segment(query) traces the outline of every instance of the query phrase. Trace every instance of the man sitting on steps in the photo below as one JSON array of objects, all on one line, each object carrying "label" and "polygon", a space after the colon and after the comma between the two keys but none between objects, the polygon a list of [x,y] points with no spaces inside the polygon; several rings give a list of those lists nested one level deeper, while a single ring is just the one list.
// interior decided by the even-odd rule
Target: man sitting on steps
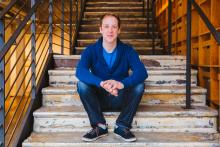
[{"label": "man sitting on steps", "polygon": [[[130,131],[132,122],[144,91],[144,81],[148,76],[147,72],[143,64],[140,60],[138,55],[132,47],[125,44],[118,39],[118,36],[120,32],[120,18],[114,14],[109,14],[109,13],[102,16],[100,20],[100,32],[102,36],[96,43],[89,46],[85,49],[77,66],[76,75],[80,81],[77,84],[77,88],[80,98],[89,118],[92,130],[83,136],[83,141],[93,141],[108,134],[108,128],[105,119],[103,115],[103,111],[120,111],[120,114],[117,119],[115,124],[114,133],[126,141],[135,141],[136,139],[133,133]],[[129,74],[129,70],[131,70],[132,74]]]}]

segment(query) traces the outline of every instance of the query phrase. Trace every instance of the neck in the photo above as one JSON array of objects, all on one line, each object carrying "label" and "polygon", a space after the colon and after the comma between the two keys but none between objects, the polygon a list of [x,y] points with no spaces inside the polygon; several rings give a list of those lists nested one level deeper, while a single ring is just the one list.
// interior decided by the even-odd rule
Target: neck
[{"label": "neck", "polygon": [[116,41],[112,43],[105,42],[103,39],[103,44],[102,42],[103,47],[106,51],[110,53],[113,52],[116,47],[117,43],[117,41]]}]

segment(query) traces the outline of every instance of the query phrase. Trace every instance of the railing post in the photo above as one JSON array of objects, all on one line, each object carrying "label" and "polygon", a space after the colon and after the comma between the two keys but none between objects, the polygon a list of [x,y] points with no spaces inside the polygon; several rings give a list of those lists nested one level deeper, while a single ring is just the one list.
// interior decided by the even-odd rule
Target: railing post
[{"label": "railing post", "polygon": [[64,0],[60,1],[62,2],[62,10],[61,23],[61,29],[62,27],[61,34],[61,54],[64,54]]},{"label": "railing post", "polygon": [[149,0],[147,0],[147,14],[146,12],[147,18],[147,34],[150,35],[149,31],[150,33],[150,28],[149,30],[150,26],[149,28],[150,23],[150,19],[149,16],[150,18],[149,11],[150,7],[148,6],[150,5]]},{"label": "railing post", "polygon": [[52,47],[53,43],[52,32],[53,34],[53,0],[49,0],[49,53],[52,53],[53,51]]},{"label": "railing post", "polygon": [[168,2],[168,54],[171,54],[172,42],[172,1],[170,0]]},{"label": "railing post", "polygon": [[[77,33],[78,29],[78,0],[75,0],[76,11],[75,16],[75,33]],[[76,50],[74,46],[73,50],[73,54],[76,54]],[[74,34],[74,41],[76,39],[76,35],[78,34]]]},{"label": "railing post", "polygon": [[[36,21],[35,23],[36,17],[35,12],[34,12],[31,18],[31,98],[34,99],[36,98]],[[35,0],[31,0],[31,7],[33,7],[34,6],[36,1]]]},{"label": "railing post", "polygon": [[152,0],[152,6],[151,4],[152,10],[152,52],[154,56],[155,54],[155,19],[156,15],[155,14],[155,0]]},{"label": "railing post", "polygon": [[70,43],[69,41],[70,54],[72,54],[72,41],[73,43],[72,38],[72,20],[73,10],[72,12],[73,6],[72,7],[73,3],[73,0],[70,0],[70,13],[69,24],[69,28],[70,32],[69,37]]},{"label": "railing post", "polygon": [[191,4],[191,0],[187,0],[187,36],[186,40],[187,44],[186,66],[186,109],[190,109],[191,107],[191,6],[192,8]]},{"label": "railing post", "polygon": [[[4,58],[2,58],[2,60],[0,62],[0,146],[3,147],[5,146],[5,130],[4,128],[5,124],[4,126],[5,120],[5,109],[4,105],[5,95],[5,83],[4,72],[5,74],[4,69],[5,71],[4,62]],[[0,52],[3,48],[4,44],[4,35],[5,37],[4,30],[4,22],[1,18],[0,21]]]}]

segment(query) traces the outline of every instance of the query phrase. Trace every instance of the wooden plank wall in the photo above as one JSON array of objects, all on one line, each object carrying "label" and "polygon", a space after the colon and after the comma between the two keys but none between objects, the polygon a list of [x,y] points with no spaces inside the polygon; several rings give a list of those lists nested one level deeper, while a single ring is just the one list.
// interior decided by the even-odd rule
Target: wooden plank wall
[{"label": "wooden plank wall", "polygon": [[[219,99],[220,95],[219,91],[220,87],[220,47],[215,40],[208,29],[205,25],[203,21],[198,14],[196,10],[192,6],[192,46],[191,50],[192,56],[191,55],[192,63],[192,67],[198,69],[198,81],[199,85],[203,87],[208,89],[208,101],[215,102],[213,103],[219,104]],[[172,3],[172,54],[177,55],[186,55],[186,25],[187,21],[186,20],[187,0],[173,0]],[[164,40],[165,46],[167,49],[168,43],[168,0],[156,0],[156,10],[157,22],[159,25],[159,30],[161,35]],[[219,16],[220,8],[220,0],[195,0],[200,6],[211,22],[220,33],[220,14]]]}]

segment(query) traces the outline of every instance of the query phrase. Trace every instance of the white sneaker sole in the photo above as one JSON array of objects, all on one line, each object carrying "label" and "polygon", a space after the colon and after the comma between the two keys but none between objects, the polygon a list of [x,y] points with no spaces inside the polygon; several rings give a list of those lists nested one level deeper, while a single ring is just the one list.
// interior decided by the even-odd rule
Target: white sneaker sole
[{"label": "white sneaker sole", "polygon": [[91,139],[90,139],[83,137],[82,140],[86,142],[91,142],[103,137],[108,135],[109,134],[105,134],[101,135],[95,138]]},{"label": "white sneaker sole", "polygon": [[127,142],[133,142],[137,140],[138,139],[134,138],[126,139],[119,135],[115,133],[114,133],[116,136],[122,139]]}]

